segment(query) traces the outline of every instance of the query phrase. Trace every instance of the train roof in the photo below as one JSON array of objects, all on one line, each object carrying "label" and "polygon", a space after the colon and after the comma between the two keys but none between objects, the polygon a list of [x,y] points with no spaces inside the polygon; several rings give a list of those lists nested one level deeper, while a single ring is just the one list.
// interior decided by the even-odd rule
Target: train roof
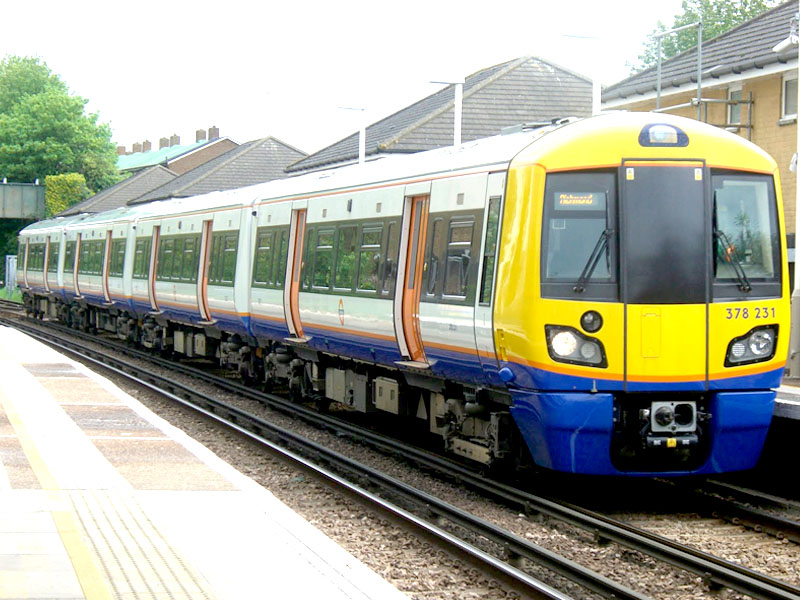
[{"label": "train roof", "polygon": [[443,173],[496,170],[505,170],[517,158],[524,162],[555,147],[577,141],[584,145],[587,136],[616,134],[630,148],[646,124],[664,123],[676,125],[696,139],[717,141],[724,139],[755,157],[765,170],[775,163],[764,150],[741,137],[696,120],[659,113],[624,112],[620,111],[587,118],[563,120],[547,125],[528,128],[522,125],[519,131],[477,140],[454,146],[402,156],[391,156],[368,162],[271,181],[237,189],[126,207],[92,215],[82,215],[45,220],[28,226],[22,232],[31,233],[57,228],[78,228],[103,224],[112,221],[129,221],[195,213],[205,213],[224,208],[245,207],[267,201],[306,197],[321,193],[336,193],[381,184],[417,180]]}]

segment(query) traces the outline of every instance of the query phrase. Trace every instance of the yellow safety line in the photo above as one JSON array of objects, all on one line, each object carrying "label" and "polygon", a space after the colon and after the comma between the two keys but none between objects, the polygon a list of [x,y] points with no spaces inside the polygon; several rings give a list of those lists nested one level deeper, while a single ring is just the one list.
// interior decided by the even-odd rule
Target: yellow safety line
[{"label": "yellow safety line", "polygon": [[[93,554],[83,538],[74,511],[67,509],[50,511],[60,537],[72,564],[86,600],[110,600],[114,597],[109,589]],[[0,402],[9,421],[12,425],[29,462],[43,489],[48,491],[49,498],[58,506],[62,504],[61,491],[56,481],[39,453],[26,428],[4,391],[0,390]]]}]

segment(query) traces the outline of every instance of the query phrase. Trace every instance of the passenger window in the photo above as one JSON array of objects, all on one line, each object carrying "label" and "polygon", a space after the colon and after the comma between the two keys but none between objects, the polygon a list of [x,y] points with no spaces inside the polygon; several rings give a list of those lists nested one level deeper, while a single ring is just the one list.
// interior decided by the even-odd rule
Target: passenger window
[{"label": "passenger window", "polygon": [[136,240],[134,254],[133,279],[146,279],[149,277],[149,273],[151,249],[151,238],[141,238]]},{"label": "passenger window", "polygon": [[59,249],[60,243],[57,241],[51,241],[50,245],[50,249],[48,257],[48,272],[53,274],[57,273],[58,268],[59,254]]},{"label": "passenger window", "polygon": [[332,275],[334,240],[334,230],[319,230],[317,237],[314,255],[313,287],[318,288],[330,288]]},{"label": "passenger window", "polygon": [[118,239],[112,241],[111,252],[111,258],[109,268],[109,276],[116,277],[122,277],[124,268],[125,249],[126,239]]},{"label": "passenger window", "polygon": [[157,277],[160,280],[169,280],[172,276],[172,270],[174,259],[175,239],[163,239],[160,244],[158,260]]},{"label": "passenger window", "polygon": [[438,255],[442,240],[443,230],[443,219],[439,217],[433,220],[432,230],[430,235],[431,243],[428,250],[427,273],[427,281],[425,289],[427,296],[434,296],[436,292],[437,281],[440,276],[440,260]]},{"label": "passenger window", "polygon": [[381,257],[382,227],[369,227],[362,230],[362,238],[359,256],[358,290],[372,292],[376,292],[378,288],[378,273]]},{"label": "passenger window", "polygon": [[346,226],[339,229],[337,252],[336,275],[334,282],[334,287],[338,289],[348,290],[352,290],[354,287],[356,271],[356,250],[355,252],[357,230],[357,226]]},{"label": "passenger window", "polygon": [[444,281],[444,295],[466,297],[469,283],[470,264],[472,259],[471,254],[471,249],[474,226],[474,221],[457,221],[453,220],[450,224],[446,258],[447,263]]},{"label": "passenger window", "polygon": [[[64,272],[67,273],[72,274],[74,269],[75,259],[75,255],[76,241],[67,241],[65,251]],[[21,262],[18,264],[22,264]]]},{"label": "passenger window", "polygon": [[229,232],[227,233],[215,233],[213,237],[212,251],[211,253],[208,278],[210,284],[219,285],[233,285],[235,278],[235,269],[238,246],[238,232]]},{"label": "passenger window", "polygon": [[487,226],[482,268],[482,276],[479,300],[480,304],[488,304],[491,302],[493,282],[497,253],[497,244],[499,229],[499,216],[501,197],[494,197],[489,199],[489,204],[487,218]]},{"label": "passenger window", "polygon": [[390,222],[387,229],[387,247],[383,266],[381,291],[382,295],[392,295],[394,292],[397,274],[397,267],[399,256],[399,227],[397,222]]},{"label": "passenger window", "polygon": [[254,266],[253,283],[257,285],[265,285],[272,282],[273,249],[274,231],[260,231],[257,236]]},{"label": "passenger window", "polygon": [[289,231],[287,227],[286,229],[279,230],[278,235],[280,242],[276,244],[277,254],[274,261],[276,266],[272,271],[273,275],[271,283],[278,288],[283,288],[286,275],[286,269],[288,253],[288,245]]}]

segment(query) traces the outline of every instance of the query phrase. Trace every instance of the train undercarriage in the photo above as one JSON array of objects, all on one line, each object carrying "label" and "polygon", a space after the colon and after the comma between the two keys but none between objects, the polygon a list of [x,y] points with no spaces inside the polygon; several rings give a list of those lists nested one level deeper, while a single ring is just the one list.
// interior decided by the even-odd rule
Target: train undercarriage
[{"label": "train undercarriage", "polygon": [[259,340],[209,327],[199,327],[170,321],[159,315],[135,316],[117,307],[100,307],[79,301],[67,303],[59,298],[24,294],[26,313],[31,317],[56,320],[74,329],[90,332],[108,332],[121,340],[167,356],[208,359],[221,368],[237,372],[246,385],[270,391],[285,390],[293,400],[314,402],[322,408],[335,403],[356,412],[393,415],[404,421],[404,430],[418,438],[438,438],[447,453],[494,468],[526,465],[531,461],[510,412],[511,398],[488,388],[472,387],[433,377],[426,373],[401,371],[322,352],[299,345],[269,340]]}]

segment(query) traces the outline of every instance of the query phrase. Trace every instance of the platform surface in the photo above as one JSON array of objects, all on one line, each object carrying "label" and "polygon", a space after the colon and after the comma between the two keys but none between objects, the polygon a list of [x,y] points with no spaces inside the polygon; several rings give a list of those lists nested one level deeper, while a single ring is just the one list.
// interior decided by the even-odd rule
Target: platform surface
[{"label": "platform surface", "polygon": [[796,385],[799,381],[793,380],[791,384],[785,383],[778,390],[774,412],[774,416],[789,419],[800,420],[800,386]]},{"label": "platform surface", "polygon": [[243,599],[262,598],[323,599],[401,599],[407,597],[328,538],[267,491],[100,376],[13,329],[0,328],[0,599]]}]

